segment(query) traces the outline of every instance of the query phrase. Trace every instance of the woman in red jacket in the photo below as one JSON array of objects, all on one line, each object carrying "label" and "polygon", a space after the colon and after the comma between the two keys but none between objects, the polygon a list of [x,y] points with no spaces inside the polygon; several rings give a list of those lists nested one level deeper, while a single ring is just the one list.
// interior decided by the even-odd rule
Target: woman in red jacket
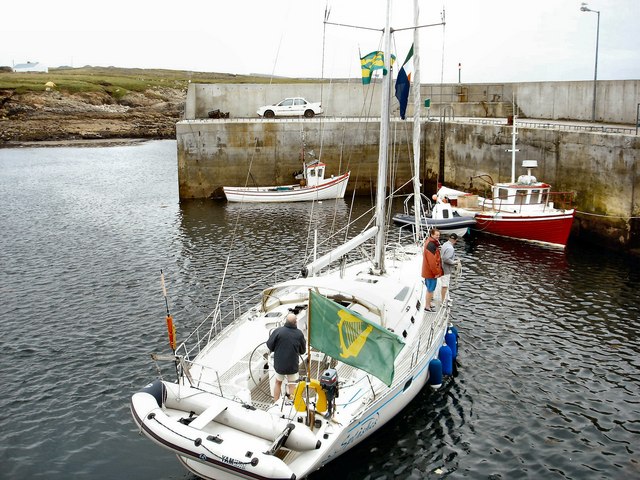
[{"label": "woman in red jacket", "polygon": [[439,241],[440,231],[434,227],[429,230],[429,237],[425,240],[425,244],[423,250],[422,276],[425,280],[425,284],[427,289],[425,306],[424,310],[434,312],[436,307],[432,304],[433,299],[433,295],[437,285],[437,279],[443,275],[442,265],[441,267],[440,245]]}]

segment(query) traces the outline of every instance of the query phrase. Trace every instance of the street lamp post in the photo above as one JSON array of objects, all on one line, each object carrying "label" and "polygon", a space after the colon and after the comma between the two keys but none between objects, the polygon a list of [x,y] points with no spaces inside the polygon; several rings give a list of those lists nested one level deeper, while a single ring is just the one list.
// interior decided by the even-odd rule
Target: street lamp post
[{"label": "street lamp post", "polygon": [[586,3],[583,2],[580,10],[583,12],[588,12],[597,13],[597,28],[596,39],[595,62],[594,74],[593,93],[592,118],[592,122],[596,122],[596,95],[597,75],[598,57],[599,35],[599,31],[600,11],[593,10],[588,8]]}]

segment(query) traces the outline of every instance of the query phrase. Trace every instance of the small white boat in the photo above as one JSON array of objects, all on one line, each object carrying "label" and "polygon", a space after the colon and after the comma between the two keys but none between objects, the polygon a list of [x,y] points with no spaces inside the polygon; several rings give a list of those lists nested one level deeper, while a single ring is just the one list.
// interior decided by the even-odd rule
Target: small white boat
[{"label": "small white boat", "polygon": [[325,178],[326,165],[317,160],[304,165],[302,175],[298,184],[279,186],[253,187],[222,187],[228,202],[258,203],[265,202],[283,202],[314,201],[336,199],[343,199],[350,175],[350,171],[336,177]]},{"label": "small white boat", "polygon": [[455,207],[454,211],[463,216],[475,218],[475,229],[481,232],[565,248],[571,229],[575,211],[571,206],[573,199],[573,192],[552,192],[551,185],[539,181],[532,174],[532,169],[537,167],[537,160],[523,160],[522,167],[527,169],[527,173],[515,179],[516,122],[514,117],[512,133],[512,173],[510,182],[491,183],[491,198],[485,198],[444,187],[437,192],[438,198],[448,198]]},{"label": "small white boat", "polygon": [[[475,226],[476,222],[474,216],[461,216],[452,206],[446,198],[440,198],[435,195],[433,205],[427,198],[423,196],[422,204],[427,207],[421,218],[422,227],[427,230],[433,227],[437,228],[443,235],[450,235],[455,232],[458,237],[466,235],[471,228]],[[405,200],[404,213],[395,213],[392,219],[395,224],[401,227],[415,225],[415,216],[411,211],[410,204],[411,196]]]}]

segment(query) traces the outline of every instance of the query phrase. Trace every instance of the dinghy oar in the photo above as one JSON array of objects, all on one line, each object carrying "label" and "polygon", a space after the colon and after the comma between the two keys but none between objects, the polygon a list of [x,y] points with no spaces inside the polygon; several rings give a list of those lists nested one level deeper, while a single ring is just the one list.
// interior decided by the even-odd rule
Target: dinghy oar
[{"label": "dinghy oar", "polygon": [[174,361],[176,372],[178,382],[179,380],[178,361],[175,357],[176,349],[176,332],[175,327],[173,323],[173,319],[170,313],[168,305],[168,301],[163,272],[161,268],[161,284],[163,295],[165,300],[166,314],[167,312],[166,321],[169,341],[170,347],[174,355]]}]

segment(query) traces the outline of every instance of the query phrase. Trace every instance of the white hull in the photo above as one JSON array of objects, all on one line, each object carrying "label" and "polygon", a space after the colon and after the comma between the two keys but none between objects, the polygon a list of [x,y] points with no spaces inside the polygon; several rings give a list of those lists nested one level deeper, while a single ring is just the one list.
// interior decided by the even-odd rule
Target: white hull
[{"label": "white hull", "polygon": [[[429,376],[429,362],[438,355],[448,328],[449,307],[437,297],[441,289],[436,288],[436,298],[440,306],[436,313],[425,313],[423,309],[424,285],[420,275],[421,247],[407,246],[387,256],[387,273],[373,277],[369,262],[361,262],[321,276],[289,281],[264,291],[263,300],[224,330],[195,357],[189,369],[193,385],[183,376],[179,384],[168,384],[168,398],[161,408],[149,393],[136,393],[132,399],[132,413],[142,432],[158,444],[176,453],[187,468],[202,478],[221,479],[249,478],[254,479],[302,478],[344,453],[374,433],[402,410],[424,388]],[[329,421],[319,412],[315,413],[315,426],[307,427],[307,411],[298,412],[291,406],[273,405],[268,386],[273,373],[271,363],[266,370],[263,342],[293,306],[300,308],[298,325],[306,336],[308,288],[317,289],[321,294],[350,300],[350,308],[394,331],[404,339],[405,345],[395,361],[395,376],[390,387],[362,370],[338,362],[336,366],[341,385],[333,417]],[[274,454],[266,454],[288,423],[294,423],[296,439],[288,441]],[[323,355],[313,351],[310,378],[319,378],[322,368],[318,362]],[[184,425],[177,420],[191,416],[195,418],[190,425]],[[242,407],[242,401],[253,404],[255,411]],[[208,440],[222,438],[221,444]],[[374,313],[382,313],[382,319]]]},{"label": "white hull", "polygon": [[350,174],[350,171],[342,175],[322,180],[319,185],[311,186],[290,185],[286,186],[254,187],[223,187],[226,198],[230,202],[258,203],[271,202],[284,202],[315,201],[335,199],[339,199],[343,198],[345,193]]}]

